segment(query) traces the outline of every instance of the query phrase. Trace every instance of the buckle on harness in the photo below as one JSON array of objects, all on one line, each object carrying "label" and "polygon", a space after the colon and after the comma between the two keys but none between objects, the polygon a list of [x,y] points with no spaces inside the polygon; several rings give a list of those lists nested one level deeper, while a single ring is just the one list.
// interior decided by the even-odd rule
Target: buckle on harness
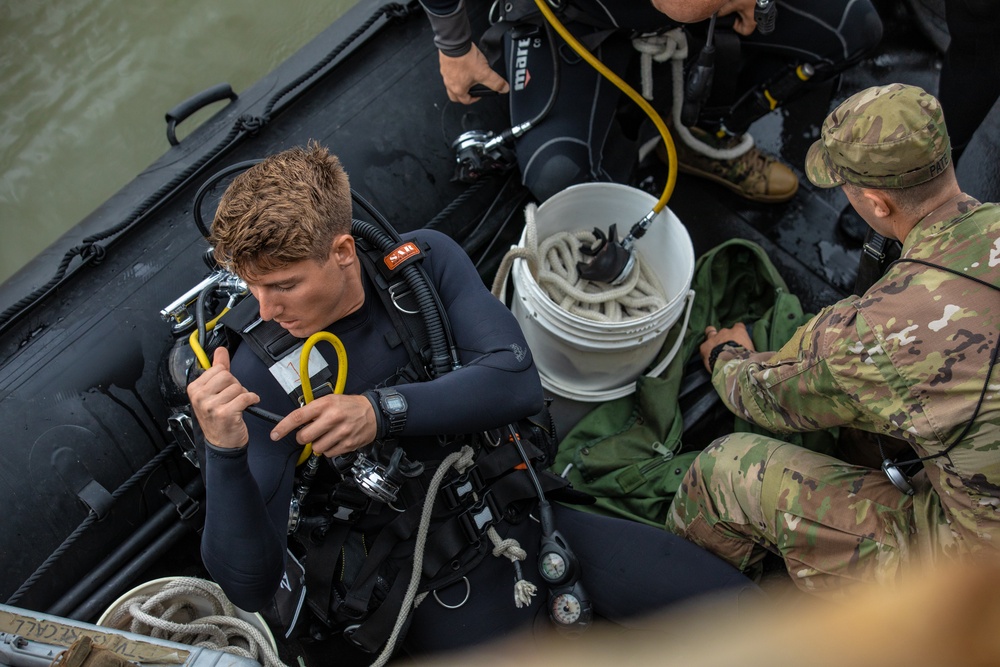
[{"label": "buckle on harness", "polygon": [[479,541],[486,530],[502,518],[500,509],[491,492],[487,491],[480,501],[458,516],[463,531],[469,543],[475,543]]},{"label": "buckle on harness", "polygon": [[441,489],[449,509],[455,509],[466,504],[467,499],[484,488],[482,476],[477,466],[473,466],[461,475],[443,485]]},{"label": "buckle on harness", "polygon": [[885,249],[887,238],[877,233],[872,233],[863,246],[863,252],[873,259],[880,262],[886,258]]}]

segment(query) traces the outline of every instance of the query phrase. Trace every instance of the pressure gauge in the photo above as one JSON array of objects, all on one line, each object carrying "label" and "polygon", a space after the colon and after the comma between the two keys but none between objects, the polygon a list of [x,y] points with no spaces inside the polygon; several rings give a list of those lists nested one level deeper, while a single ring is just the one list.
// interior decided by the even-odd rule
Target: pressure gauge
[{"label": "pressure gauge", "polygon": [[559,582],[565,577],[567,570],[567,564],[565,558],[559,553],[550,551],[545,553],[540,557],[539,566],[540,572],[545,579],[550,582]]},{"label": "pressure gauge", "polygon": [[583,610],[580,600],[571,592],[567,591],[554,596],[551,601],[551,617],[557,624],[565,626],[570,626],[576,623],[580,620]]}]

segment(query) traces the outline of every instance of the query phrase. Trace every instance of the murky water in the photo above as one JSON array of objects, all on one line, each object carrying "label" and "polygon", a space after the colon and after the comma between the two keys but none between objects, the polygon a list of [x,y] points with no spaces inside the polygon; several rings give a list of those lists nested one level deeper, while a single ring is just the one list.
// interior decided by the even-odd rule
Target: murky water
[{"label": "murky water", "polygon": [[[173,105],[214,84],[228,81],[239,94],[308,41],[354,4],[354,0],[229,0],[158,2],[123,0],[0,0],[0,282],[8,277],[167,150],[164,115]],[[183,138],[202,117],[198,116],[183,123],[177,133]]]}]

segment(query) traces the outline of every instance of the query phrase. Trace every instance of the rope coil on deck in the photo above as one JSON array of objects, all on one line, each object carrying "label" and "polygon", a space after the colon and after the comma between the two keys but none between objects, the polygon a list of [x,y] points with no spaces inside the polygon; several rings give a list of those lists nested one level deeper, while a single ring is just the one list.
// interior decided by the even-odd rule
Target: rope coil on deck
[{"label": "rope coil on deck", "polygon": [[[193,646],[211,649],[252,659],[267,667],[284,667],[270,641],[256,626],[236,616],[235,607],[216,584],[202,579],[180,577],[166,583],[159,591],[151,595],[138,594],[124,601],[109,612],[103,624],[108,627]],[[193,600],[205,601],[213,613],[204,616]]]}]

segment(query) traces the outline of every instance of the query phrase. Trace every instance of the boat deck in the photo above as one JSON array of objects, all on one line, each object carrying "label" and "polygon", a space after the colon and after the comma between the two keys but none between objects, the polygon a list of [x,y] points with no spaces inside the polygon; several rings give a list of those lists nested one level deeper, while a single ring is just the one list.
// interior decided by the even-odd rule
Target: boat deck
[{"label": "boat deck", "polygon": [[[12,555],[0,584],[1,600],[18,588],[88,514],[73,489],[44,462],[51,451],[72,451],[83,461],[102,460],[103,483],[113,489],[174,439],[166,430],[167,418],[184,396],[163,396],[162,362],[175,340],[158,311],[199,282],[208,271],[202,259],[208,247],[191,216],[196,194],[211,176],[223,168],[314,140],[329,146],[343,161],[355,189],[402,232],[431,225],[460,240],[488,283],[506,249],[519,238],[528,195],[513,173],[471,187],[453,181],[453,140],[467,129],[502,131],[508,124],[504,98],[487,98],[469,108],[446,101],[428,23],[419,13],[406,20],[377,21],[367,29],[379,36],[338,48],[382,4],[374,0],[361,0],[349,14],[195,130],[75,228],[2,286],[0,308],[6,308],[51,279],[63,253],[95,234],[103,246],[100,263],[74,261],[63,283],[0,328],[0,419],[10,433],[0,485],[11,490],[6,498],[9,519],[0,529],[0,543],[17,543],[31,534],[33,548]],[[809,312],[849,292],[857,269],[859,244],[837,231],[836,220],[847,199],[837,190],[816,190],[805,181],[792,202],[780,205],[750,204],[717,185],[680,174],[669,206],[687,227],[697,255],[727,239],[739,236],[760,243]],[[841,78],[759,121],[751,129],[760,146],[777,154],[801,174],[804,155],[828,109],[852,93],[873,84],[900,81],[935,90],[941,57],[898,0],[876,0],[889,29],[879,52]],[[18,602],[25,606],[85,618],[118,596],[114,582],[76,594],[66,593],[117,544],[164,502],[158,490],[166,477],[183,482],[199,474],[184,461],[170,461],[154,480],[135,488],[116,505],[111,519],[97,523],[79,544]],[[1000,108],[998,104],[964,155],[957,174],[966,191],[983,200],[1000,200]],[[262,131],[232,139],[237,117],[268,115]],[[664,167],[655,163],[640,171],[657,194],[663,186]],[[207,191],[200,211],[209,221],[226,179]],[[303,74],[318,73],[289,96],[274,97]],[[487,2],[475,4],[474,31],[485,28]],[[197,563],[197,547],[184,541],[187,551],[173,562]],[[690,436],[692,447],[706,444],[709,432]],[[562,433],[580,412],[566,410]],[[51,489],[44,503],[37,502],[36,489]],[[316,69],[316,63],[334,53],[330,67]],[[138,216],[139,220],[125,232],[113,231]],[[139,561],[128,572],[137,573],[147,564]]]}]

